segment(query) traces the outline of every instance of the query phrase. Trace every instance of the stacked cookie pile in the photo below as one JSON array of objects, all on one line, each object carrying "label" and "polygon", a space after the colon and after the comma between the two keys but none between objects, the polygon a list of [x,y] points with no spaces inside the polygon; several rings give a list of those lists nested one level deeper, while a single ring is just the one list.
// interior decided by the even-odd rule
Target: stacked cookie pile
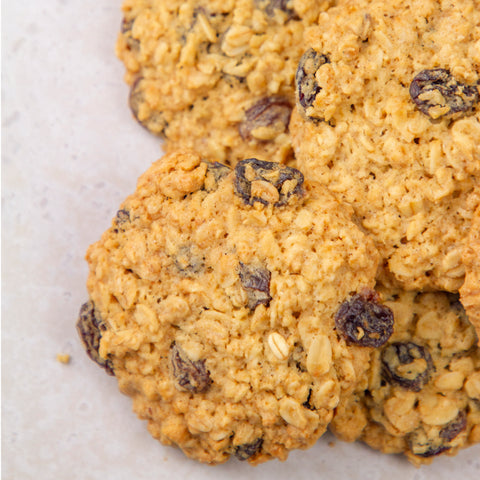
[{"label": "stacked cookie pile", "polygon": [[234,456],[255,465],[273,458],[286,459],[290,450],[310,447],[328,428],[343,441],[361,440],[384,453],[404,453],[415,466],[480,442],[480,266],[480,7],[477,0],[442,1],[290,0],[127,0],[116,52],[125,65],[132,113],[139,123],[163,139],[166,153],[140,177],[136,191],[124,201],[106,233],[87,251],[89,300],[82,307],[77,327],[90,357],[118,380],[120,390],[132,398],[134,411],[148,422],[150,433],[164,443],[177,445],[190,457],[213,465]]}]

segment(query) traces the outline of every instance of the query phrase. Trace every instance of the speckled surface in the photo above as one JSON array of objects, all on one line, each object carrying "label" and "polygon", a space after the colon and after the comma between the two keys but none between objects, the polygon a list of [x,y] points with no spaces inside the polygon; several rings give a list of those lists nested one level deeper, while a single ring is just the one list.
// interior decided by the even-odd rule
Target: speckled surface
[{"label": "speckled surface", "polygon": [[[115,378],[108,377],[85,356],[77,338],[74,325],[80,305],[86,298],[85,284],[87,268],[83,258],[86,248],[104,232],[122,199],[134,189],[137,176],[162,154],[158,142],[133,122],[126,104],[127,90],[122,81],[123,67],[114,55],[114,43],[121,20],[120,1],[98,2],[91,0],[10,0],[2,5],[2,298],[2,480],[105,479],[250,479],[381,479],[388,475],[389,480],[476,479],[480,474],[480,447],[469,448],[453,458],[437,458],[433,465],[416,469],[401,457],[383,456],[359,444],[351,445],[336,441],[334,447],[328,446],[333,437],[327,436],[310,450],[292,453],[285,463],[275,461],[254,468],[236,461],[212,468],[187,459],[178,450],[160,445],[150,437],[143,422],[137,420],[131,410],[130,400],[118,393]],[[56,360],[57,353],[71,354],[71,363],[63,364]]]}]

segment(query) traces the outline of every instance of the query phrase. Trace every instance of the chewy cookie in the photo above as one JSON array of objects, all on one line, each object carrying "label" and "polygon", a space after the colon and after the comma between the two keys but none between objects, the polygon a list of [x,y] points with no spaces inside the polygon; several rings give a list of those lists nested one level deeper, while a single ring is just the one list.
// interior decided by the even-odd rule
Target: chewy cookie
[{"label": "chewy cookie", "polygon": [[136,192],[126,199],[103,238],[89,248],[87,255],[90,271],[87,284],[90,300],[83,306],[77,327],[90,356],[117,378],[121,391],[133,398],[134,412],[148,421],[150,433],[165,444],[176,444],[191,458],[214,464],[226,461],[231,454],[254,465],[272,458],[286,459],[289,450],[310,447],[326,429],[341,394],[351,392],[369,365],[370,352],[387,341],[393,329],[393,316],[373,289],[378,257],[372,241],[362,233],[324,187],[304,180],[302,173],[292,168],[250,158],[238,163],[234,170],[219,163],[208,163],[189,150],[165,155],[140,177]]},{"label": "chewy cookie", "polygon": [[470,320],[475,327],[478,335],[480,338],[480,207],[478,207],[474,215],[469,236],[468,235],[467,244],[464,250],[462,259],[466,270],[465,281],[460,290],[460,299],[465,308]]},{"label": "chewy cookie", "polygon": [[303,26],[315,21],[319,13],[329,6],[330,0],[175,0],[168,2],[160,0],[126,0],[123,5],[124,19],[117,44],[117,54],[126,67],[126,81],[131,87],[129,103],[135,119],[150,131],[164,138],[167,152],[181,148],[193,148],[207,158],[234,163],[239,160],[253,156],[267,160],[285,162],[291,157],[292,151],[288,133],[288,123],[295,100],[293,87],[296,65],[302,53]]},{"label": "chewy cookie", "polygon": [[479,193],[473,190],[480,177],[480,92],[480,10],[476,0],[461,0],[453,2],[407,0],[369,1],[344,1],[321,15],[318,25],[306,31],[307,49],[299,63],[296,76],[297,108],[292,115],[290,130],[299,168],[317,181],[327,185],[337,198],[353,206],[357,219],[375,241],[385,263],[380,279],[383,283],[408,289],[436,289],[456,292],[463,283],[465,270],[461,256],[474,211],[480,203]]},{"label": "chewy cookie", "polygon": [[385,300],[385,304],[393,310],[395,322],[394,333],[384,346],[373,353],[370,372],[355,394],[341,400],[331,424],[331,430],[342,440],[350,441],[361,439],[372,447],[386,453],[404,453],[412,463],[418,465],[431,462],[434,457],[441,454],[455,455],[459,449],[480,442],[480,349],[476,346],[477,336],[456,295],[443,292],[422,293],[379,289]]}]

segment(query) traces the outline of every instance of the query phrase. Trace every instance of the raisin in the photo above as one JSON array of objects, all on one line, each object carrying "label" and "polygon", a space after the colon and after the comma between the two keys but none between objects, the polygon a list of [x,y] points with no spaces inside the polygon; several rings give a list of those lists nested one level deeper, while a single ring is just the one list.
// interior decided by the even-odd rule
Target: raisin
[{"label": "raisin", "polygon": [[207,191],[211,191],[217,188],[220,181],[228,175],[231,171],[230,167],[219,162],[210,162],[206,161],[207,167],[207,173],[204,186]]},{"label": "raisin", "polygon": [[132,19],[128,20],[124,17],[122,20],[121,27],[121,33],[127,33],[131,32],[133,24],[135,19]]},{"label": "raisin", "polygon": [[139,50],[140,45],[140,41],[132,36],[132,31],[133,25],[135,21],[135,18],[128,20],[123,17],[121,27],[121,32],[123,35],[126,43],[131,50]]},{"label": "raisin", "polygon": [[467,416],[466,412],[461,410],[455,419],[450,422],[444,427],[440,430],[440,437],[446,441],[450,442],[462,432],[466,429],[467,425]]},{"label": "raisin", "polygon": [[263,444],[263,439],[258,437],[255,441],[241,445],[235,447],[235,455],[239,460],[244,461],[248,459],[256,454],[260,452]]},{"label": "raisin", "polygon": [[260,8],[266,13],[268,17],[275,17],[275,10],[278,10],[282,12],[287,15],[287,20],[291,20],[293,19],[298,20],[299,18],[298,14],[292,9],[287,7],[291,0],[256,0],[256,2]]},{"label": "raisin", "polygon": [[419,428],[408,436],[407,440],[411,451],[415,455],[423,458],[427,458],[439,455],[451,448],[450,446],[444,444],[440,438],[438,438],[436,434],[431,438],[426,434],[423,428]]},{"label": "raisin", "polygon": [[292,107],[288,99],[285,97],[277,95],[263,98],[258,101],[245,111],[245,120],[239,126],[239,133],[243,140],[251,140],[254,136],[254,130],[261,127],[270,127],[275,129],[279,134],[287,131],[291,113]]},{"label": "raisin", "polygon": [[136,78],[136,79],[131,86],[129,98],[129,106],[136,121],[145,128],[156,135],[164,136],[165,130],[168,124],[161,112],[152,112],[151,115],[144,119],[140,119],[139,113],[141,105],[145,103],[144,90],[144,86],[141,84],[144,82],[144,78],[140,76]]},{"label": "raisin", "polygon": [[[304,53],[299,62],[295,77],[297,100],[299,104],[301,112],[306,116],[306,109],[312,106],[317,94],[320,92],[321,88],[318,84],[315,77],[316,73],[320,67],[330,62],[328,56],[321,54],[310,48]],[[312,120],[318,120],[317,118],[309,116],[306,117]]]},{"label": "raisin", "polygon": [[77,331],[88,356],[92,360],[105,370],[110,375],[114,375],[113,364],[109,359],[105,359],[100,356],[99,351],[102,334],[107,328],[105,324],[99,316],[95,308],[93,301],[90,300],[82,305],[80,311],[78,320],[76,325]]},{"label": "raisin", "polygon": [[[421,457],[426,458],[439,455],[450,449],[451,447],[443,445],[417,445],[412,449],[414,454]],[[422,451],[418,451],[423,447],[425,449]],[[419,453],[415,453],[416,450]]]},{"label": "raisin", "polygon": [[130,220],[130,214],[128,210],[122,209],[118,210],[116,216],[114,220],[115,224],[118,226],[122,225]]},{"label": "raisin", "polygon": [[205,366],[205,360],[191,361],[182,349],[173,342],[171,346],[171,362],[173,373],[177,386],[182,390],[186,390],[193,393],[202,393],[207,392],[213,382],[209,372]]},{"label": "raisin", "polygon": [[344,301],[340,306],[335,316],[335,325],[337,329],[349,344],[355,344],[360,346],[373,347],[378,347],[384,344],[390,337],[393,332],[393,325],[394,321],[392,309],[380,303],[378,294],[373,290],[365,288],[361,292],[354,295],[348,300]]},{"label": "raisin", "polygon": [[465,411],[460,411],[457,417],[439,430],[440,427],[430,428],[428,434],[421,428],[410,434],[408,440],[411,451],[418,456],[426,458],[438,455],[450,449],[452,445],[448,445],[462,432],[466,430],[467,424],[467,415]]},{"label": "raisin", "polygon": [[272,298],[270,295],[270,284],[271,274],[269,270],[263,267],[247,265],[241,262],[239,264],[239,274],[242,287],[246,290],[248,298],[248,305],[249,309],[254,310],[258,305],[262,304],[268,307],[269,304]]},{"label": "raisin", "polygon": [[192,246],[185,245],[180,247],[175,257],[174,263],[176,267],[179,271],[182,276],[188,277],[192,277],[199,273],[203,270],[205,265],[204,262],[205,258],[198,252],[195,252],[195,248]]},{"label": "raisin", "polygon": [[239,161],[235,167],[235,178],[234,182],[235,194],[242,198],[246,204],[251,205],[255,202],[259,202],[265,205],[269,203],[264,199],[256,196],[252,196],[252,181],[264,181],[273,185],[279,193],[279,200],[273,205],[278,206],[285,205],[292,195],[302,195],[304,178],[302,173],[294,168],[277,163],[264,161],[253,158]]},{"label": "raisin", "polygon": [[305,364],[305,352],[303,347],[300,343],[296,342],[290,356],[289,355],[288,364],[289,368],[297,367],[298,372],[302,373],[307,371]]},{"label": "raisin", "polygon": [[469,320],[464,307],[460,300],[459,294],[457,293],[446,292],[445,294],[447,297],[451,308],[456,315],[457,315],[459,319],[466,321],[468,323]]},{"label": "raisin", "polygon": [[120,231],[125,231],[125,224],[130,221],[130,214],[128,210],[122,209],[118,211],[114,219],[113,220],[113,224],[114,228],[113,229],[114,233],[118,233]]},{"label": "raisin", "polygon": [[466,85],[459,82],[451,75],[449,70],[441,68],[435,68],[433,69],[425,69],[415,76],[410,85],[409,92],[412,99],[420,111],[432,119],[437,119],[441,117],[456,119],[469,113],[480,100],[480,96],[477,85]]},{"label": "raisin", "polygon": [[385,380],[392,384],[398,385],[410,391],[419,392],[429,381],[434,368],[431,356],[425,347],[418,345],[413,342],[395,342],[384,348],[381,355],[382,367],[382,375]]}]

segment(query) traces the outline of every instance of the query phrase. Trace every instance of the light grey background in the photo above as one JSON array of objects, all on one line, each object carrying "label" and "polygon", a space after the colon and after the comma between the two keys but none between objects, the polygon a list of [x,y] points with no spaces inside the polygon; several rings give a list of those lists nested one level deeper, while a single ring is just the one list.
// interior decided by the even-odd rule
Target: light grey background
[{"label": "light grey background", "polygon": [[[79,343],[74,326],[80,305],[86,300],[86,264],[83,257],[88,245],[96,240],[108,226],[123,198],[134,190],[137,176],[161,155],[160,142],[134,123],[127,106],[127,88],[123,83],[123,67],[114,54],[114,44],[121,21],[120,0],[10,0],[2,5],[2,394],[2,480],[191,479],[373,479],[478,479],[480,474],[479,446],[461,452],[456,458],[437,458],[432,466],[416,469],[401,457],[381,455],[360,444],[329,443],[334,439],[328,435],[310,450],[292,453],[285,463],[274,461],[254,468],[235,460],[213,468],[187,459],[178,450],[158,444],[131,411],[130,400],[118,393],[115,379],[107,376],[86,357]],[[71,364],[65,365],[56,361],[57,352],[71,354]]]}]

